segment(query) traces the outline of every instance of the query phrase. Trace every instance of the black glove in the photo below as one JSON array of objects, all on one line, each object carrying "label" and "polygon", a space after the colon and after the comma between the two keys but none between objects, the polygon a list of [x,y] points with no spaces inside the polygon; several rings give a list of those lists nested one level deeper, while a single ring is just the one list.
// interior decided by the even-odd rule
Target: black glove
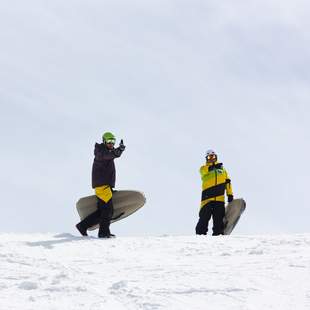
[{"label": "black glove", "polygon": [[123,140],[121,140],[119,145],[119,149],[122,151],[124,151],[126,147],[123,142]]},{"label": "black glove", "polygon": [[228,195],[228,201],[229,203],[233,201],[234,198],[233,195]]}]

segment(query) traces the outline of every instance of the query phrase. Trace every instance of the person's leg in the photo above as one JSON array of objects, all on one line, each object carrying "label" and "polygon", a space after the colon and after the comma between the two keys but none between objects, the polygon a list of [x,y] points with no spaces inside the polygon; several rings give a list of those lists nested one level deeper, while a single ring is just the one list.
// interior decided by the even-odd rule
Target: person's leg
[{"label": "person's leg", "polygon": [[214,236],[219,235],[223,235],[224,231],[224,225],[223,221],[225,214],[225,207],[223,202],[218,202],[216,203],[218,204],[214,205],[212,214],[213,222],[213,234]]},{"label": "person's leg", "polygon": [[89,215],[79,223],[76,226],[76,227],[83,236],[87,236],[87,229],[99,223],[100,215],[100,211],[98,208],[96,211]]},{"label": "person's leg", "polygon": [[208,205],[206,205],[200,209],[198,222],[196,226],[196,234],[201,235],[206,235],[208,230],[208,224],[211,217],[211,210]]},{"label": "person's leg", "polygon": [[113,212],[112,191],[110,186],[108,185],[102,185],[104,186],[97,187],[96,186],[95,191],[98,201],[98,208],[100,211],[100,219],[98,237],[103,238],[108,237],[111,235],[109,227]]},{"label": "person's leg", "polygon": [[112,217],[113,211],[113,206],[112,199],[108,200],[110,201],[106,203],[98,198],[100,206],[99,205],[100,213],[100,219],[98,237],[101,238],[106,238],[112,236],[112,235],[110,232],[110,222]]},{"label": "person's leg", "polygon": [[[110,226],[111,220],[113,216],[114,210],[113,201],[112,198],[109,202],[109,212],[108,216],[109,220],[109,228]],[[115,235],[110,232],[110,238],[111,237],[115,237]],[[110,229],[108,230],[110,231]]]}]

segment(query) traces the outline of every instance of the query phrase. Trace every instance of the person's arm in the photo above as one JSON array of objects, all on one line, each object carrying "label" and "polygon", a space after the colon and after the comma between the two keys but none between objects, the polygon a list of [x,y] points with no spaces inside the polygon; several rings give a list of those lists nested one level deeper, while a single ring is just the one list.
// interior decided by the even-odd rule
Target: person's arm
[{"label": "person's arm", "polygon": [[112,160],[121,156],[121,155],[124,150],[125,149],[120,146],[117,148],[110,150],[103,148],[97,143],[96,143],[94,152],[95,158],[95,160],[101,161],[106,160]]},{"label": "person's arm", "polygon": [[226,194],[228,198],[228,202],[230,202],[234,199],[233,194],[231,182],[231,180],[226,170],[225,169],[226,175]]},{"label": "person's arm", "polygon": [[201,166],[199,171],[200,173],[201,179],[202,181],[204,177],[208,172],[208,171],[206,167],[207,166]]},{"label": "person's arm", "polygon": [[121,140],[118,148],[114,149],[114,154],[115,152],[116,157],[120,157],[122,153],[125,149],[126,148],[123,142],[123,140]]}]

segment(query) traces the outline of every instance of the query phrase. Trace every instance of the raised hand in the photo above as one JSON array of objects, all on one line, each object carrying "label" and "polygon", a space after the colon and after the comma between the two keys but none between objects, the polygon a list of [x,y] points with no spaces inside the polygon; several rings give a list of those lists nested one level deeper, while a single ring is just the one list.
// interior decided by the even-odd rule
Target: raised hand
[{"label": "raised hand", "polygon": [[119,145],[119,149],[122,151],[124,151],[126,147],[123,142],[123,140],[122,138]]}]

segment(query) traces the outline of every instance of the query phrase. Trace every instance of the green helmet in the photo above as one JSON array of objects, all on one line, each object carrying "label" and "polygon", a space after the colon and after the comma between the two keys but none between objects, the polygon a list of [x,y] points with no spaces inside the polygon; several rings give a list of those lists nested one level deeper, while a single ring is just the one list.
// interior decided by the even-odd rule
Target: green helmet
[{"label": "green helmet", "polygon": [[102,137],[104,143],[105,142],[109,140],[113,140],[115,141],[116,139],[113,133],[109,132],[105,132]]}]

